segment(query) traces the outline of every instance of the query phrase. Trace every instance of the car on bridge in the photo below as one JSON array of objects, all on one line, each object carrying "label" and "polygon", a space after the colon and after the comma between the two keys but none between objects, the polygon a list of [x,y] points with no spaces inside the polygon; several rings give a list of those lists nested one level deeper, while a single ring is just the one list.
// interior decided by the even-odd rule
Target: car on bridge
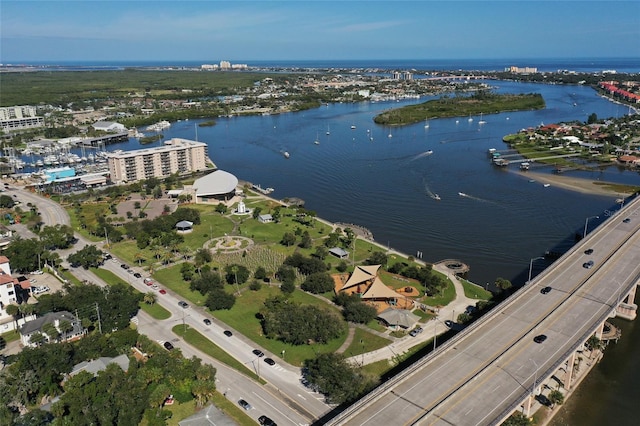
[{"label": "car on bridge", "polygon": [[589,262],[585,262],[583,265],[584,268],[589,269],[593,267],[594,263],[593,261],[587,261]]},{"label": "car on bridge", "polygon": [[540,290],[541,294],[545,294],[549,293],[552,289],[552,287],[548,286],[545,287]]},{"label": "car on bridge", "polygon": [[584,253],[584,254],[589,255],[593,253],[594,251],[594,250],[590,248],[590,249],[585,250]]},{"label": "car on bridge", "polygon": [[547,338],[547,336],[543,334],[541,335],[535,336],[533,340],[534,340],[535,343],[543,343]]}]

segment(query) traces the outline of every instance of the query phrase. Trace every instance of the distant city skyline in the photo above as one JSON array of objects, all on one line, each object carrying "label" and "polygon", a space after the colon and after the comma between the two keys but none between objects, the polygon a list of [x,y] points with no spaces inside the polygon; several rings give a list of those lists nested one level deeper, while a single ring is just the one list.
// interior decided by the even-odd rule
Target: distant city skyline
[{"label": "distant city skyline", "polygon": [[521,58],[640,57],[640,2],[636,1],[394,1],[173,1],[142,0],[138,1],[58,1],[2,0],[0,7],[0,63],[75,61],[200,61],[204,63],[276,60],[436,59]]}]

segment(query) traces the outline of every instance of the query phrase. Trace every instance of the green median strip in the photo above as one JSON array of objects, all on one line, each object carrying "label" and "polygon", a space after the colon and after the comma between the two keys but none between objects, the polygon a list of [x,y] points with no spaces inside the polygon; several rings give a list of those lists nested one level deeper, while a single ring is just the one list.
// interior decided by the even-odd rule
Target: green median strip
[{"label": "green median strip", "polygon": [[186,342],[212,357],[252,379],[257,381],[262,384],[266,384],[266,382],[255,373],[230,355],[221,348],[212,342],[200,333],[188,326],[179,325],[173,327],[172,331],[179,336],[184,338]]}]

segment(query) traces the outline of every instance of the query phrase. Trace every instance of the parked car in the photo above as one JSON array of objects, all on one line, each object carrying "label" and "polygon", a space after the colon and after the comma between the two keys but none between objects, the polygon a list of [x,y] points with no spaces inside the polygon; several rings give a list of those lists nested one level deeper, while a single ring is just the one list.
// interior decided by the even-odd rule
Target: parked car
[{"label": "parked car", "polygon": [[273,359],[269,358],[264,358],[264,362],[271,366],[275,365],[275,361]]},{"label": "parked car", "polygon": [[149,285],[153,283],[153,280],[147,277],[143,280],[144,283]]},{"label": "parked car", "polygon": [[414,337],[421,333],[424,330],[420,327],[415,327],[410,333],[409,332],[410,336]]},{"label": "parked car", "polygon": [[630,218],[625,218],[623,221],[623,223],[628,223],[630,222]]},{"label": "parked car", "polygon": [[264,355],[264,354],[261,350],[257,349],[255,349],[251,352],[255,355],[259,357],[263,357]]},{"label": "parked car", "polygon": [[140,278],[143,276],[139,273],[137,271],[135,274],[134,272],[134,277],[139,279]]},{"label": "parked car", "polygon": [[246,400],[242,399],[241,398],[238,402],[238,403],[243,409],[247,410],[247,411],[252,409],[253,408]]},{"label": "parked car", "polygon": [[165,348],[165,349],[170,350],[171,350],[175,347],[169,342],[167,341],[163,344]]},{"label": "parked car", "polygon": [[584,253],[584,254],[589,255],[593,253],[594,251],[594,250],[590,248],[590,249],[585,250]]}]

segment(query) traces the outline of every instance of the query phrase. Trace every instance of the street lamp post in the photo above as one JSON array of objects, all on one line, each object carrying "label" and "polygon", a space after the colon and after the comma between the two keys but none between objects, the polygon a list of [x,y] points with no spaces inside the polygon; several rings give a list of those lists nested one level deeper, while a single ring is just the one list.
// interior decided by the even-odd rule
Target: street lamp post
[{"label": "street lamp post", "polygon": [[544,257],[538,257],[530,259],[530,264],[527,283],[528,285],[531,280],[532,274],[532,266],[534,261],[544,259]]},{"label": "street lamp post", "polygon": [[599,216],[595,215],[597,216],[591,216],[586,218],[585,221],[584,229],[583,234],[583,240],[586,236],[587,232],[587,228],[589,219],[595,218],[599,218]]}]

